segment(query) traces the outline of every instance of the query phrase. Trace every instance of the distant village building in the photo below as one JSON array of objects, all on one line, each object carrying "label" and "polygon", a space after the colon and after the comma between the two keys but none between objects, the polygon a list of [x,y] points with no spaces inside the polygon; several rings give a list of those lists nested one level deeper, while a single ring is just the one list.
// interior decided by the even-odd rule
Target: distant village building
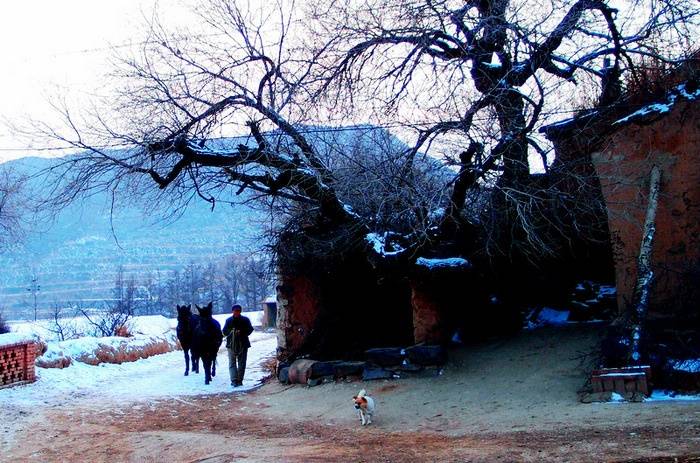
[{"label": "distant village building", "polygon": [[265,328],[275,328],[277,325],[277,299],[274,295],[266,298],[262,303],[263,308],[262,327]]}]

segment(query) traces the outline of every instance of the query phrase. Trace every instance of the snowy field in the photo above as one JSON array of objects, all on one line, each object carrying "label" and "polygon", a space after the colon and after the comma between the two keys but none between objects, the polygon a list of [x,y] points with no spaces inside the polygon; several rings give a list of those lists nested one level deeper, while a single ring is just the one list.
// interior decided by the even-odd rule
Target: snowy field
[{"label": "snowy field", "polygon": [[[258,329],[252,334],[244,385],[235,389],[231,387],[228,372],[228,359],[226,349],[222,346],[217,359],[217,374],[210,385],[205,385],[203,371],[198,374],[191,373],[185,378],[183,352],[178,350],[129,363],[90,365],[75,360],[68,368],[36,368],[38,380],[34,383],[0,390],[0,410],[4,403],[19,405],[50,405],[62,403],[72,398],[92,396],[101,399],[153,400],[189,395],[212,394],[236,391],[244,392],[256,388],[267,372],[262,371],[261,362],[275,354],[277,344],[276,333],[264,332]],[[79,356],[81,349],[91,349],[95,344],[106,340],[123,338],[83,338],[60,342],[44,338],[41,323],[17,323],[12,325],[16,333],[23,336],[35,334],[48,341],[49,352],[57,350],[67,351],[74,359]],[[156,316],[146,317],[136,317],[133,324],[135,337],[173,336],[177,320]],[[254,325],[259,325],[262,315],[262,311],[246,313]],[[228,314],[214,316],[222,325]]]},{"label": "snowy field", "polygon": [[[177,318],[167,318],[161,315],[135,316],[127,323],[131,335],[164,335],[174,331],[177,325]],[[49,320],[39,320],[35,322],[25,321],[9,321],[8,323],[13,333],[37,335],[44,340],[49,341],[57,340],[56,334],[52,330],[53,322]],[[82,317],[66,317],[61,320],[61,324],[69,330],[85,335],[91,331],[91,327],[86,318]],[[242,314],[251,319],[252,326],[260,326],[262,319],[263,311],[253,311]],[[224,322],[231,314],[216,314],[212,316],[223,326]]]}]

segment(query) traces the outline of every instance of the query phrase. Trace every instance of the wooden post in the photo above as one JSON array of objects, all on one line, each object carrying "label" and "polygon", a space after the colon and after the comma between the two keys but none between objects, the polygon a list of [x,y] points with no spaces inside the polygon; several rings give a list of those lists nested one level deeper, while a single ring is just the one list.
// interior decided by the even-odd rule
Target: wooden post
[{"label": "wooden post", "polygon": [[628,359],[630,364],[638,365],[641,360],[640,350],[643,324],[647,314],[653,275],[651,267],[651,257],[655,232],[655,222],[661,179],[661,173],[658,166],[654,166],[651,172],[648,202],[638,261],[637,277],[633,295],[633,309],[630,315],[631,336],[630,349]]}]

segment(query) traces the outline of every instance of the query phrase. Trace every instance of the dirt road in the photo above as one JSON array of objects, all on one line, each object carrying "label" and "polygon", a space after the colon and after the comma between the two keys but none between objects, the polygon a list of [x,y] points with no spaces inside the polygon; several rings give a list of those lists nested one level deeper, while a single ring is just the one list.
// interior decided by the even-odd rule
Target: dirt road
[{"label": "dirt road", "polygon": [[[64,404],[48,404],[40,410],[12,405],[2,412],[0,427],[0,461],[181,462],[440,462],[547,461],[596,462],[601,461],[700,462],[700,402],[658,402],[614,404],[581,404],[575,394],[586,376],[582,369],[600,334],[594,329],[584,331],[532,331],[507,341],[495,341],[454,351],[443,376],[377,382],[328,384],[312,388],[284,386],[273,382],[251,393],[162,398],[135,402],[101,401],[99,397],[84,396],[67,399]],[[360,387],[367,388],[379,404],[374,425],[361,428],[349,401]]]}]

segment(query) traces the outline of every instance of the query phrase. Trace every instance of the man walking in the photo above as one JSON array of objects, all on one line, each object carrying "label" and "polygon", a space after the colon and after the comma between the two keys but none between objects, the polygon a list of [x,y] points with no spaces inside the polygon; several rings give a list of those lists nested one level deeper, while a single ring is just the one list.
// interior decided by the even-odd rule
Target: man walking
[{"label": "man walking", "polygon": [[226,336],[226,346],[228,351],[229,363],[229,369],[231,385],[235,387],[242,386],[243,379],[246,367],[247,353],[248,349],[251,345],[249,339],[249,335],[253,332],[253,328],[249,318],[241,315],[242,309],[241,305],[237,304],[232,306],[232,316],[226,320],[222,331],[224,336]]}]

